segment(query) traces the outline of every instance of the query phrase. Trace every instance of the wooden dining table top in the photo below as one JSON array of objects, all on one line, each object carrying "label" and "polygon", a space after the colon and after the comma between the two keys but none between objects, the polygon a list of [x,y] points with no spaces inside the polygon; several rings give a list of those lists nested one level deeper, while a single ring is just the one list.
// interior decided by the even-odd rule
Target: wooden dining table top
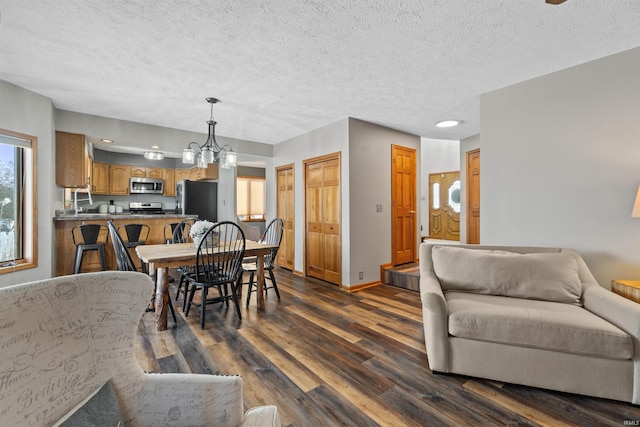
[{"label": "wooden dining table top", "polygon": [[[168,244],[140,245],[135,248],[137,254],[140,259],[146,263],[153,264],[156,268],[161,267],[176,267],[188,264],[194,262],[197,253],[197,249],[193,243],[184,243],[180,244]],[[271,245],[250,240],[246,240],[244,257],[248,257],[268,254],[271,249],[277,247],[277,245]]]}]

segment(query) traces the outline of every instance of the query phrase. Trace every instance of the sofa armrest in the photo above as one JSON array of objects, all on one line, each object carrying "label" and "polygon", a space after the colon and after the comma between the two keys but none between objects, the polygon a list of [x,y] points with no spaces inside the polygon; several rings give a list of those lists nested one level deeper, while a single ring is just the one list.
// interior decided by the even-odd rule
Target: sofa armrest
[{"label": "sofa armrest", "polygon": [[634,367],[634,385],[632,401],[636,405],[640,404],[640,304],[609,291],[594,282],[583,283],[583,302],[586,309],[621,329],[625,331],[632,339],[634,355],[632,359]]},{"label": "sofa armrest", "polygon": [[583,283],[583,304],[586,309],[622,329],[630,335],[636,340],[640,340],[640,304],[634,302],[603,288],[596,283]]},{"label": "sofa armrest", "polygon": [[252,408],[246,411],[242,425],[244,427],[280,427],[281,425],[278,412],[277,407],[273,405],[267,405],[265,406],[260,406]]},{"label": "sofa armrest", "polygon": [[420,248],[420,290],[422,306],[423,320],[423,325],[425,333],[425,342],[429,366],[432,371],[449,372],[449,353],[447,311],[447,304],[439,282],[435,275],[431,261],[431,245],[423,243]]}]

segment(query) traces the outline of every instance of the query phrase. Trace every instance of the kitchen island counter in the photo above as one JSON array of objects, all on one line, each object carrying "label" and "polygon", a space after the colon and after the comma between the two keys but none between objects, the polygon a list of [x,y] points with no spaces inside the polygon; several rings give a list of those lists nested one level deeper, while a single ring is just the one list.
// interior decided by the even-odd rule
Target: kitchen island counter
[{"label": "kitchen island counter", "polygon": [[[88,213],[76,215],[70,214],[57,216],[53,218],[55,230],[56,270],[56,276],[72,274],[76,249],[72,236],[72,229],[77,226],[87,224],[98,224],[106,226],[109,219],[118,227],[129,224],[144,224],[149,226],[150,230],[146,244],[160,244],[165,243],[165,228],[167,228],[167,238],[171,239],[170,225],[177,223],[186,218],[193,217],[193,215],[171,214],[157,214],[153,215],[141,214],[111,214]],[[80,272],[100,271],[100,264],[97,251],[85,251]],[[105,246],[106,264],[107,270],[117,270],[116,261],[110,237]],[[136,266],[140,269],[140,262],[133,247],[130,252]]]}]

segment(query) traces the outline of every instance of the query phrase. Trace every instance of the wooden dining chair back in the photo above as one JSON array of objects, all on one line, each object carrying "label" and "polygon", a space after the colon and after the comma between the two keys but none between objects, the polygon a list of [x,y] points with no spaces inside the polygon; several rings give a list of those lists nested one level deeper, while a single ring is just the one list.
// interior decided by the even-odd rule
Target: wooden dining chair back
[{"label": "wooden dining chair back", "polygon": [[[189,295],[185,313],[188,317],[190,306],[197,306],[200,310],[200,318],[201,328],[204,329],[206,310],[206,304],[224,302],[228,308],[230,299],[235,305],[238,317],[242,318],[236,292],[236,283],[241,272],[242,260],[244,256],[246,242],[243,231],[236,223],[225,221],[216,224],[206,232],[201,241],[197,250],[195,272],[187,278],[189,284]],[[210,288],[216,288],[219,294],[215,297],[208,299],[208,292]],[[201,290],[201,298],[199,303],[194,303],[194,297],[197,290]]]},{"label": "wooden dining chair back", "polygon": [[[283,232],[283,220],[280,218],[274,218],[269,224],[266,229],[264,234],[259,242],[270,245],[275,245],[268,255],[264,255],[264,270],[268,271],[269,275],[265,277],[265,292],[269,289],[274,289],[278,299],[281,299],[273,271],[276,265],[276,258],[279,247],[281,243]],[[244,272],[251,273],[249,278],[246,305],[248,307],[250,303],[250,299],[252,292],[257,292],[257,285],[254,281],[257,265],[255,261],[243,263],[242,267]],[[267,278],[271,282],[271,286],[267,286],[266,282]]]},{"label": "wooden dining chair back", "polygon": [[[128,250],[123,239],[115,225],[111,220],[107,221],[107,225],[112,243],[116,259],[117,269],[120,271],[131,271],[135,272],[138,271]],[[168,305],[173,317],[174,323],[177,321],[174,308],[169,298]],[[153,303],[155,299],[155,289],[147,311],[152,311],[155,304]],[[152,277],[155,284],[155,278],[153,275]]]}]

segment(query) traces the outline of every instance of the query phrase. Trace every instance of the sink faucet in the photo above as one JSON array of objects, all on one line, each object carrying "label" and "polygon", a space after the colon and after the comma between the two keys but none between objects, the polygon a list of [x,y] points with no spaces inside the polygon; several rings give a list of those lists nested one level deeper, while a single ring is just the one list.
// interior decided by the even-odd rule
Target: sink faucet
[{"label": "sink faucet", "polygon": [[74,211],[76,215],[78,214],[80,210],[78,206],[78,201],[84,201],[88,200],[90,204],[93,204],[92,198],[89,187],[86,188],[86,189],[88,196],[88,198],[80,199],[78,199],[78,194],[77,196],[78,191],[82,190],[82,188],[79,188],[74,191]]}]

